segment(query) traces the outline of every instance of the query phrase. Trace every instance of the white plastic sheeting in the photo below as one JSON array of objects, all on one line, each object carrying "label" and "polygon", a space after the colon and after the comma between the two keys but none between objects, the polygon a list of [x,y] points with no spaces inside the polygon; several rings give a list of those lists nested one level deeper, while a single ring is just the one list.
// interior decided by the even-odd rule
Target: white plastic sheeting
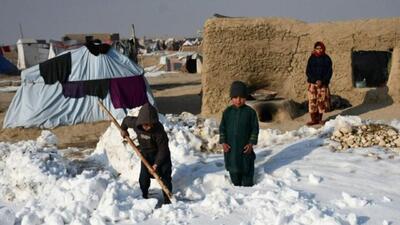
[{"label": "white plastic sheeting", "polygon": [[[43,77],[40,75],[39,64],[23,71],[21,75],[21,86],[17,91],[10,105],[4,120],[3,128],[20,127],[35,127],[50,128],[62,125],[68,125],[86,122],[93,122],[107,119],[108,117],[101,110],[98,104],[98,97],[94,96],[87,96],[80,98],[67,98],[62,95],[62,85],[58,82],[51,85],[44,84]],[[77,81],[105,79],[143,75],[144,70],[126,57],[112,48],[106,54],[94,55],[84,46],[77,49],[64,52],[63,53],[71,52],[72,68],[67,81]],[[103,101],[104,105],[110,110],[117,119],[123,118],[126,114],[124,109],[114,109],[109,93]],[[154,99],[147,81],[145,80],[147,88],[147,96],[150,103],[154,105]]]}]

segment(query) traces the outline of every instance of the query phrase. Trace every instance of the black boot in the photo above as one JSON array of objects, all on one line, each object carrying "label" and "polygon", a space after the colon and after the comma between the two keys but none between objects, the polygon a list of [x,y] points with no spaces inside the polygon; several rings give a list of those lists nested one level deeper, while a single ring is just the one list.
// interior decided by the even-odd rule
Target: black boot
[{"label": "black boot", "polygon": [[323,113],[319,113],[318,118],[319,123],[320,125],[324,125],[325,124],[325,120],[321,119],[323,118]]},{"label": "black boot", "polygon": [[311,121],[307,122],[307,125],[310,126],[314,125],[319,124],[319,113],[310,113]]},{"label": "black boot", "polygon": [[164,201],[163,204],[171,204],[171,202],[168,196],[163,192]]},{"label": "black boot", "polygon": [[148,191],[142,191],[142,196],[144,199],[148,199]]}]

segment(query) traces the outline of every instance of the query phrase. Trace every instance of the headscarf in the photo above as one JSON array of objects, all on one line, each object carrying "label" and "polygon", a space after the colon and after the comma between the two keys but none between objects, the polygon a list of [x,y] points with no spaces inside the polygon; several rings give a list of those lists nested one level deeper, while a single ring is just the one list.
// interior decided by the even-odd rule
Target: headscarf
[{"label": "headscarf", "polygon": [[[324,42],[319,41],[314,44],[314,49],[312,53],[314,55],[318,57],[324,55],[325,55],[325,49],[326,49],[324,44],[322,43]],[[321,51],[318,51],[320,52],[315,51],[315,49],[317,46],[321,47]]]}]

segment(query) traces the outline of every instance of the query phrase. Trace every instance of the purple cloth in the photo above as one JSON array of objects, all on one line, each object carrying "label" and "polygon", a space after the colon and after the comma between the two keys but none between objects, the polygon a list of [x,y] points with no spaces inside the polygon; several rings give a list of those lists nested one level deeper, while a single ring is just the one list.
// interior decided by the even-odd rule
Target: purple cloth
[{"label": "purple cloth", "polygon": [[74,82],[70,82],[62,83],[62,93],[65,97],[76,98],[80,98],[85,96],[86,94],[85,95],[84,81],[76,81]]},{"label": "purple cloth", "polygon": [[62,92],[65,97],[76,98],[80,98],[85,96],[86,95],[92,96],[96,96],[102,99],[104,99],[107,95],[109,91],[109,79],[102,79],[98,80],[76,81],[67,82],[62,84],[62,88],[63,88]]},{"label": "purple cloth", "polygon": [[147,94],[146,90],[146,86],[143,75],[139,76],[136,76],[120,78],[114,78],[110,80],[110,94],[111,98],[114,108],[132,108],[140,106],[148,102]]}]

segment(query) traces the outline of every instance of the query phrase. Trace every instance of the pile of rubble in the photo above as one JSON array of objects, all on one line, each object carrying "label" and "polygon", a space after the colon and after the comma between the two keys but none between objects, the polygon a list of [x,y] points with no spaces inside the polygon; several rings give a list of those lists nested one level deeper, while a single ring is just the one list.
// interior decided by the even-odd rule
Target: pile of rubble
[{"label": "pile of rubble", "polygon": [[335,130],[332,134],[331,139],[340,143],[336,148],[339,150],[344,150],[350,148],[362,148],[374,146],[378,146],[391,149],[400,152],[400,135],[396,128],[383,124],[367,124],[369,125],[353,126],[345,126]]}]

